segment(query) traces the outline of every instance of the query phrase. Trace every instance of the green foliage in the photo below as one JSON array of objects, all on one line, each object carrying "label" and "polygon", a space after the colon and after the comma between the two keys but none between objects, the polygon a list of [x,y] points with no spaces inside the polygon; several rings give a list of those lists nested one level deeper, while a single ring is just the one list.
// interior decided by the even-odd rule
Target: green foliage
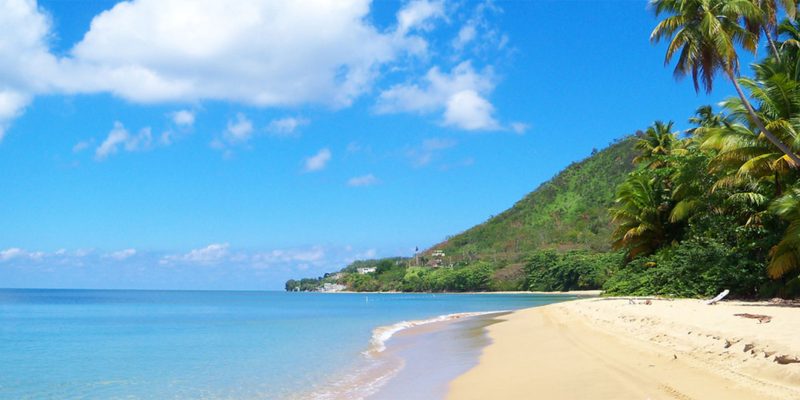
[{"label": "green foliage", "polygon": [[699,238],[685,241],[673,247],[667,248],[651,256],[638,258],[628,264],[606,282],[604,288],[607,295],[659,295],[673,297],[702,297],[713,296],[725,289],[730,289],[734,296],[752,297],[770,295],[759,291],[767,281],[764,272],[764,264],[715,239]]},{"label": "green foliage", "polygon": [[619,253],[594,253],[586,251],[580,251],[558,252],[550,250],[536,252],[530,256],[525,266],[527,277],[527,289],[534,291],[553,291],[586,290],[600,289],[611,274],[621,266],[624,257]]},{"label": "green foliage", "polygon": [[306,278],[298,280],[288,280],[285,285],[285,291],[313,291],[318,289],[322,284],[323,277],[318,278]]},{"label": "green foliage", "polygon": [[493,269],[492,265],[486,262],[477,262],[477,263],[465,266],[454,268],[446,268],[428,269],[422,276],[422,286],[426,291],[441,292],[446,292],[487,291],[491,288]]},{"label": "green foliage", "polygon": [[544,183],[509,209],[485,222],[434,246],[431,250],[442,250],[456,262],[472,262],[483,260],[503,266],[524,260],[526,254],[542,248],[581,249],[596,251],[605,251],[609,249],[608,237],[612,229],[608,208],[613,204],[616,187],[633,168],[632,161],[636,154],[634,138],[626,138],[596,153],[580,162],[573,163],[551,180]]}]

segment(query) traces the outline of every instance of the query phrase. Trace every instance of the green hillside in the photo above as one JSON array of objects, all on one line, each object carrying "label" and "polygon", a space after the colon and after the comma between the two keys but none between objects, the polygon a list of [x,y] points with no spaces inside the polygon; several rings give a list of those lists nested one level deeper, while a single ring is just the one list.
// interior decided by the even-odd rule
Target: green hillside
[{"label": "green hillside", "polygon": [[549,181],[540,186],[509,209],[483,223],[452,237],[426,251],[426,256],[437,250],[444,251],[451,262],[486,260],[502,264],[520,260],[531,251],[539,249],[608,251],[612,227],[608,211],[614,200],[616,188],[633,169],[632,161],[636,154],[634,139],[629,137],[617,142],[581,161],[572,164]]},{"label": "green hillside", "polygon": [[[611,268],[621,261],[619,253],[608,253],[612,227],[608,211],[615,199],[615,189],[633,169],[634,138],[625,138],[579,162],[574,163],[501,214],[421,253],[418,257],[358,261],[335,273],[329,273],[322,277],[287,281],[286,290],[320,290],[324,284],[339,285],[358,291],[450,291],[598,289],[611,273]],[[374,272],[358,273],[358,268],[374,267]]]}]

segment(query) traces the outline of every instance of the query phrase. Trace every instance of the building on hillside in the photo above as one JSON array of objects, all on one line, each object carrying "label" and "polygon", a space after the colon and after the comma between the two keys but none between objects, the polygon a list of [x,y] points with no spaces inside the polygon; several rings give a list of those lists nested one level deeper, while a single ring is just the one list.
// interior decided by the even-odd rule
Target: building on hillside
[{"label": "building on hillside", "polygon": [[440,267],[444,265],[445,257],[445,252],[440,250],[436,250],[431,253],[431,259],[428,265],[432,267]]},{"label": "building on hillside", "polygon": [[360,267],[362,268],[358,268],[357,271],[358,273],[363,275],[364,274],[373,273],[376,271],[376,267]]}]

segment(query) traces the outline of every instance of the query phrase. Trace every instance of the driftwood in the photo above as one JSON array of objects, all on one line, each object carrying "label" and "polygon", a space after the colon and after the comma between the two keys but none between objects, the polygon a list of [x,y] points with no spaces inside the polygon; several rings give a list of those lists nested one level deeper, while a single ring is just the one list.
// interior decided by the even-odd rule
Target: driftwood
[{"label": "driftwood", "polygon": [[707,301],[705,305],[714,305],[725,297],[731,292],[727,289],[722,292],[712,299]]},{"label": "driftwood", "polygon": [[737,314],[733,315],[745,318],[755,319],[759,321],[759,323],[768,323],[770,322],[772,318],[771,316],[755,314],[745,313],[741,313]]}]

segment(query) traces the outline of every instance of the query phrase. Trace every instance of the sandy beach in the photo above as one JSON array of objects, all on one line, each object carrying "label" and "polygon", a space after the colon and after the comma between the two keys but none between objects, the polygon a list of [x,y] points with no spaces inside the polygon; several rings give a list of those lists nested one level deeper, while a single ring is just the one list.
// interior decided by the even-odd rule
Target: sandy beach
[{"label": "sandy beach", "polygon": [[[649,305],[643,300],[592,298],[522,310],[501,317],[502,322],[487,327],[492,343],[483,351],[478,365],[452,382],[448,395],[449,399],[685,399],[800,399],[800,308],[754,303],[724,302],[710,307],[699,300],[652,300]],[[751,318],[734,315],[751,313]],[[752,315],[769,317],[756,320]]]}]

